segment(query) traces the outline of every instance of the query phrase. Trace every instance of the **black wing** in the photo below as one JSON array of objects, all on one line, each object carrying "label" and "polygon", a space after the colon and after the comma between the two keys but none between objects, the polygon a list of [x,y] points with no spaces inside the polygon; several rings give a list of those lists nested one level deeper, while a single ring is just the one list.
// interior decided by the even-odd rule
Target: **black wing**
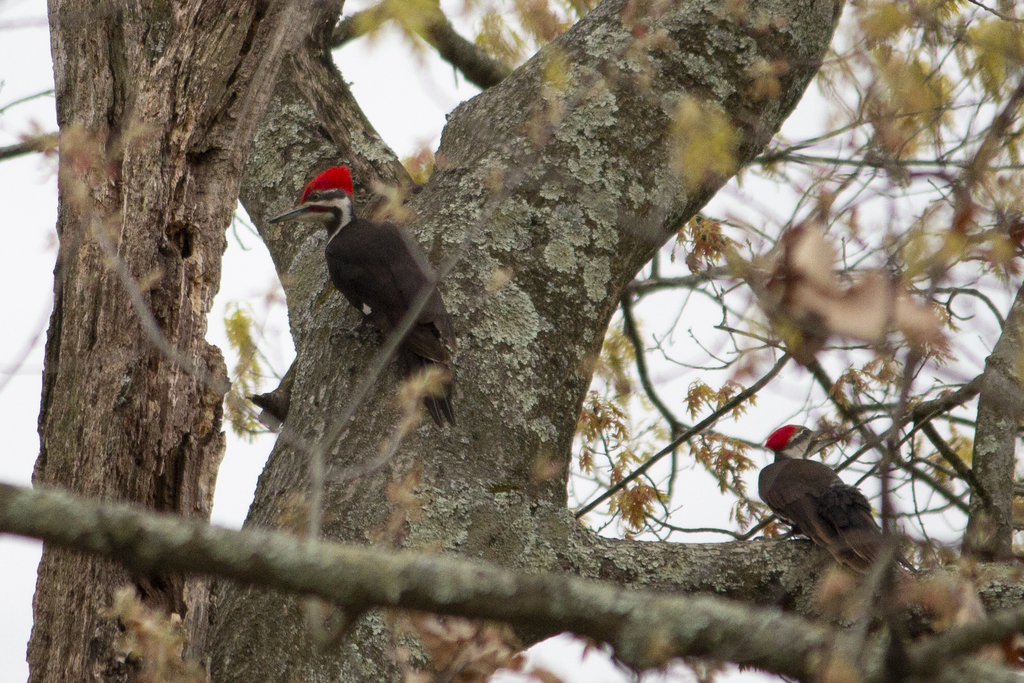
[{"label": "black wing", "polygon": [[[385,333],[398,326],[420,292],[429,285],[432,274],[423,268],[430,265],[413,239],[404,237],[398,227],[388,223],[378,224],[356,219],[339,231],[326,247],[326,256],[332,282],[353,306],[360,310]],[[451,321],[440,295],[435,288],[403,343],[410,351],[425,358],[443,363],[450,361],[451,355],[445,344],[455,351],[457,344]],[[415,257],[412,249],[419,251]]]},{"label": "black wing", "polygon": [[788,460],[770,465],[763,470],[759,482],[759,494],[773,511],[793,526],[796,531],[811,538],[815,543],[827,549],[838,561],[859,570],[865,570],[877,556],[881,535],[871,513],[870,504],[859,490],[844,483],[832,469],[822,463],[805,460]]}]

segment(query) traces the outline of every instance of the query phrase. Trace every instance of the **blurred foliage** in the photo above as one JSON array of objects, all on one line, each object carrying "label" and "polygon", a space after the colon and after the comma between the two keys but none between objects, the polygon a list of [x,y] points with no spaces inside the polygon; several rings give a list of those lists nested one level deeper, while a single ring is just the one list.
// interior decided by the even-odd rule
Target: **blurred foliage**
[{"label": "blurred foliage", "polygon": [[433,151],[426,146],[421,146],[415,153],[409,156],[402,158],[402,163],[410,175],[413,181],[418,184],[423,184],[428,181],[434,170],[435,162]]},{"label": "blurred foliage", "polygon": [[228,303],[225,311],[224,322],[226,333],[230,348],[238,359],[231,373],[231,388],[225,399],[226,413],[232,429],[238,436],[250,439],[266,430],[258,420],[246,401],[246,397],[258,393],[260,389],[263,369],[260,364],[257,343],[258,333],[251,311],[245,303]]},{"label": "blurred foliage", "polygon": [[149,606],[144,603],[133,587],[126,587],[117,591],[108,616],[116,619],[121,632],[118,643],[125,659],[135,667],[134,679],[140,683],[201,683],[208,678],[197,661],[183,659],[183,653],[188,639],[185,626],[179,614],[168,614],[165,610]]},{"label": "blurred foliage", "polygon": [[705,183],[730,175],[737,170],[736,152],[739,141],[738,133],[721,107],[686,94],[679,100],[674,114],[670,133],[672,142],[670,168],[682,180],[682,189],[687,192],[695,192]]},{"label": "blurred foliage", "polygon": [[[686,252],[685,263],[691,272],[696,273],[720,264],[724,260],[726,250],[732,247],[732,241],[723,234],[721,223],[699,215],[686,222],[676,235],[676,242]],[[673,258],[676,250],[672,249]]]}]

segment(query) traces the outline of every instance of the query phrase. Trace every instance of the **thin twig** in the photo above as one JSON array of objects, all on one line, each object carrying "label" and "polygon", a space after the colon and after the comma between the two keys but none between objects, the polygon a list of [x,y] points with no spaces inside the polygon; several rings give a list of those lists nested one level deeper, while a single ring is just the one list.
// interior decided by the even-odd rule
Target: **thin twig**
[{"label": "thin twig", "polygon": [[635,365],[642,386],[648,398],[669,424],[671,434],[673,438],[685,427],[661,399],[656,390],[650,378],[645,356],[645,350],[633,315],[631,298],[629,294],[624,294],[619,301],[623,316],[623,332],[634,348]]},{"label": "thin twig", "polygon": [[624,293],[633,294],[641,297],[654,292],[669,289],[693,289],[702,284],[709,281],[729,276],[729,269],[725,267],[715,267],[702,272],[688,276],[665,278],[653,276],[643,279],[635,279],[624,288]]},{"label": "thin twig", "polygon": [[645,472],[663,457],[675,450],[678,446],[699,434],[714,424],[723,416],[753,396],[778,375],[791,358],[788,354],[784,354],[768,373],[749,387],[738,394],[706,418],[679,436],[637,468],[591,502],[584,505],[575,512],[575,518],[579,519],[603,502],[621,490],[627,485]]}]

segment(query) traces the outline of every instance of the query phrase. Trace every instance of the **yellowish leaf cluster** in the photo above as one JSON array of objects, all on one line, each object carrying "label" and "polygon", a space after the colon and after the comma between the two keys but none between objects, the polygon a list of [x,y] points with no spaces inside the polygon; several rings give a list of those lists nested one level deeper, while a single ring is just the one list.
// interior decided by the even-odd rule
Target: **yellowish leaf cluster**
[{"label": "yellowish leaf cluster", "polygon": [[687,248],[685,262],[691,272],[696,273],[706,270],[717,264],[724,258],[726,251],[731,246],[731,240],[723,235],[720,222],[697,215],[685,224],[679,231],[676,236],[677,243]]},{"label": "yellowish leaf cluster", "polygon": [[435,159],[432,151],[427,145],[422,145],[414,154],[403,158],[402,163],[408,172],[413,181],[418,184],[423,184],[427,182],[432,174],[435,164]]},{"label": "yellowish leaf cluster", "polygon": [[967,30],[967,41],[974,58],[966,63],[973,74],[977,75],[986,91],[993,96],[999,96],[1005,93],[1011,82],[1008,78],[1015,72],[1019,72],[1021,65],[1024,61],[1024,31],[1020,23],[1010,22],[996,18],[987,18],[973,23]]},{"label": "yellowish leaf cluster", "polygon": [[186,633],[180,615],[166,613],[161,610],[151,608],[142,602],[134,588],[126,587],[117,591],[109,616],[118,619],[124,630],[119,641],[124,656],[136,666],[138,671],[133,680],[143,683],[206,683],[205,672],[194,661],[187,661],[182,658],[186,640]]},{"label": "yellowish leaf cluster", "polygon": [[737,169],[736,155],[739,136],[723,109],[718,105],[688,95],[681,98],[676,108],[670,130],[670,167],[682,181],[684,191],[691,192],[716,179],[729,176]]},{"label": "yellowish leaf cluster", "polygon": [[243,304],[231,303],[225,313],[224,324],[228,343],[239,359],[233,369],[231,389],[225,400],[226,411],[233,431],[238,435],[250,438],[264,430],[246,404],[245,397],[259,392],[263,371],[260,365],[255,333],[256,327],[250,310]]}]

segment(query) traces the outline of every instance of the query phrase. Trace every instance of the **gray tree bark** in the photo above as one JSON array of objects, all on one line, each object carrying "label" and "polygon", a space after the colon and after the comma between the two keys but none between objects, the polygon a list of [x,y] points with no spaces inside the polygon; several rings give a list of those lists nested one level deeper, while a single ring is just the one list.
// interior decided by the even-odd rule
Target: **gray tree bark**
[{"label": "gray tree bark", "polygon": [[1004,323],[1002,333],[986,363],[981,382],[972,461],[972,468],[976,478],[987,494],[989,505],[978,491],[972,491],[969,519],[964,541],[964,552],[983,559],[1006,560],[1011,558],[1013,529],[1012,507],[1016,468],[1016,446],[1024,416],[1024,369],[1021,364],[1024,351],[1024,286],[1018,292]]},{"label": "gray tree bark", "polygon": [[[220,423],[227,376],[220,350],[205,343],[207,316],[219,283],[226,229],[235,206],[244,161],[291,36],[313,21],[308,5],[215,2],[135,3],[51,0],[49,7],[60,151],[58,235],[60,242],[55,278],[55,301],[48,334],[39,427],[41,446],[33,481],[63,487],[95,498],[133,501],[149,508],[207,519],[224,444]],[[134,584],[147,601],[182,614],[192,624],[205,623],[206,583],[161,575],[135,575],[116,564],[46,546],[40,565],[28,657],[32,681],[128,680],[133,672],[116,645],[118,626],[106,615],[114,589]],[[201,645],[204,636],[198,629],[193,640]]]},{"label": "gray tree bark", "polygon": [[[331,539],[444,550],[532,571],[561,571],[677,590],[720,590],[726,594],[791,605],[807,598],[784,563],[772,566],[755,559],[763,544],[694,546],[602,540],[576,523],[567,509],[566,485],[575,425],[607,324],[623,288],[660,245],[723,184],[721,176],[688,191],[669,168],[673,149],[672,116],[684,94],[717,103],[738,132],[737,162],[741,165],[764,147],[800,98],[828,46],[841,7],[831,1],[753,2],[733,16],[714,3],[644,5],[608,0],[496,87],[454,110],[444,133],[434,176],[410,201],[416,233],[436,265],[455,256],[458,262],[441,287],[459,335],[455,395],[456,427],[439,430],[427,424],[408,437],[396,457],[352,480],[345,472],[375,460],[398,415],[392,398],[398,373],[391,367],[346,426],[333,422],[377,348],[335,333],[357,323],[357,314],[331,289],[323,259],[323,233],[294,223],[269,226],[262,219],[288,207],[315,172],[344,161],[353,167],[359,197],[366,199],[371,183],[402,184],[405,173],[359,111],[326,53],[306,50],[295,56],[256,139],[242,188],[242,201],[260,229],[285,286],[297,355],[288,420],[259,484],[248,527],[281,527],[308,510],[309,461],[324,435],[343,427],[345,435],[329,449],[324,534]],[[223,584],[212,624],[212,671],[216,681],[316,679],[390,680],[395,674],[381,615],[367,615],[339,650],[322,651],[307,635],[299,601],[275,593]],[[399,509],[387,492],[414,472],[420,479],[415,491],[423,513],[409,516],[399,537],[387,530]],[[777,99],[754,99],[750,73],[760,64],[786,64]],[[564,62],[568,86],[560,94],[545,83],[544,68]],[[497,292],[488,288],[500,271],[512,276]]]}]

